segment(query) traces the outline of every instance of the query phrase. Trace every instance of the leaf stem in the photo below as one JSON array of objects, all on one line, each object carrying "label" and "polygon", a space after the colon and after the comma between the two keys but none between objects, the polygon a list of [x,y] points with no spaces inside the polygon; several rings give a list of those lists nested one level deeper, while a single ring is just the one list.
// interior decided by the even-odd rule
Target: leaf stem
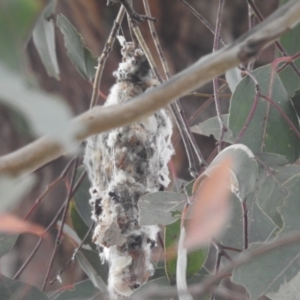
[{"label": "leaf stem", "polygon": [[[184,0],[177,0],[181,3],[197,18],[205,25],[207,29],[209,29],[212,34],[215,35],[215,30],[211,24],[194,8],[188,3]],[[219,35],[219,39],[224,46],[227,44],[225,42],[221,35]]]},{"label": "leaf stem", "polygon": [[246,201],[245,201],[241,203],[242,208],[243,220],[243,233],[244,245],[244,249],[247,249],[248,247],[248,233],[248,210],[247,206]]}]

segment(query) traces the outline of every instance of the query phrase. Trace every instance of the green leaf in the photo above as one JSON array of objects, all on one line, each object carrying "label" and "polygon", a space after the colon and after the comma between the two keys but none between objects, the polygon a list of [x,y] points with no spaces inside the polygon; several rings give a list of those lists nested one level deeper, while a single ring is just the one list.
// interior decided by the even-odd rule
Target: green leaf
[{"label": "green leaf", "polygon": [[96,297],[101,295],[98,289],[94,287],[93,283],[89,280],[86,280],[79,282],[70,287],[70,285],[69,285],[64,289],[62,288],[57,291],[52,292],[48,294],[49,299],[52,300],[87,300],[96,299]]},{"label": "green leaf", "polygon": [[283,183],[287,180],[300,172],[300,167],[297,165],[287,165],[287,160],[283,156],[267,153],[256,154],[259,167],[258,176],[257,203],[262,210],[269,216],[278,227],[282,227],[283,225],[282,217],[279,211],[280,207],[284,204],[286,198],[289,194],[287,187]]},{"label": "green leaf", "polygon": [[26,283],[24,283],[20,281],[10,279],[0,274],[0,299],[6,300],[11,299],[33,300],[45,300],[49,299],[46,295],[37,288]]},{"label": "green leaf", "polygon": [[[300,25],[298,25],[280,37],[280,42],[281,44],[288,54],[292,56],[298,52],[300,48],[300,43],[299,39],[300,33]],[[289,66],[279,73],[279,75],[290,97],[294,96],[295,90],[299,89],[300,87],[300,80],[299,78],[294,71],[291,66]],[[298,57],[298,60],[294,61],[295,65],[299,68],[300,68],[300,61]],[[288,0],[281,0],[281,5],[285,4]],[[277,50],[277,51],[279,55],[279,51]]]},{"label": "green leaf", "polygon": [[56,77],[54,78],[59,79],[59,70],[56,53],[55,36],[55,29],[53,20],[52,16],[55,12],[56,0],[51,0],[50,2],[44,10],[37,22],[33,31],[33,40],[38,52],[41,59],[47,71],[49,76]]},{"label": "green leaf", "polygon": [[57,18],[57,25],[60,29],[64,36],[65,44],[66,49],[67,47],[68,55],[72,62],[76,67],[80,74],[87,80],[92,81],[95,75],[97,63],[97,59],[93,57],[91,52],[85,45],[84,41],[82,37],[75,28],[63,14],[60,14]]},{"label": "green leaf", "polygon": [[195,179],[191,181],[184,186],[184,188],[188,196],[192,196],[192,192],[195,181]]},{"label": "green leaf", "polygon": [[82,269],[87,275],[90,279],[94,285],[96,287],[101,291],[102,295],[106,295],[107,294],[107,290],[106,285],[103,279],[104,278],[101,278],[100,274],[106,274],[105,269],[105,267],[101,264],[99,256],[97,252],[83,249],[82,249],[77,253],[76,258],[76,260],[79,264]]},{"label": "green leaf", "polygon": [[0,100],[9,106],[22,113],[28,122],[30,127],[36,135],[40,135],[49,134],[58,139],[64,144],[68,141],[70,133],[63,130],[67,125],[72,116],[72,112],[66,103],[62,99],[57,96],[49,94],[29,86],[19,74],[13,72],[0,63]]},{"label": "green leaf", "polygon": [[[256,242],[263,242],[267,240],[277,227],[274,223],[259,207],[256,202],[255,195],[250,195],[246,202],[248,211],[248,243],[250,244]],[[232,217],[230,221],[222,235],[218,238],[218,242],[224,245],[243,250],[244,246],[243,219],[243,215],[242,206],[240,201],[235,194],[231,194],[232,213]]]},{"label": "green leaf", "polygon": [[[296,113],[297,113],[298,117],[300,117],[300,89],[298,90],[296,90],[294,95],[291,99],[293,103]],[[299,81],[300,83],[300,80]]]},{"label": "green leaf", "polygon": [[2,233],[0,233],[0,258],[11,250],[15,244],[18,237],[18,235],[9,235]]},{"label": "green leaf", "polygon": [[267,295],[270,299],[275,300],[283,300],[281,299],[288,300],[293,300],[300,299],[300,292],[299,288],[300,284],[300,274],[298,273],[293,279],[288,282],[283,283],[279,288],[280,289],[276,292],[271,292],[267,293]]},{"label": "green leaf", "polygon": [[[186,274],[187,278],[194,276],[200,269],[204,263],[207,257],[208,253],[208,249],[201,249],[188,254],[187,270]],[[175,253],[177,249],[176,242],[177,244],[180,234],[180,226],[181,220],[177,220],[175,223],[170,224],[165,227],[165,243],[164,243],[166,251],[171,253]],[[176,268],[177,258],[176,256],[173,258],[171,258],[165,261],[165,271],[168,279],[171,285],[174,285],[176,282]]]},{"label": "green leaf", "polygon": [[[248,146],[254,153],[263,152],[268,152],[280,154],[286,156],[291,163],[299,158],[299,149],[300,145],[299,140],[281,115],[272,104],[261,98],[259,98],[257,106],[250,123],[244,134],[238,141]],[[281,81],[276,72],[272,74],[272,65],[267,65],[253,71],[253,76],[257,79],[262,93],[272,99],[285,113],[296,127],[299,128],[298,120],[288,95]],[[252,108],[255,94],[255,85],[252,79],[247,76],[240,82],[231,98],[229,118],[229,125],[235,140],[243,127],[247,119]]]},{"label": "green leaf", "polygon": [[2,110],[9,118],[9,120],[14,129],[17,133],[17,134],[27,141],[32,140],[32,128],[30,128],[29,124],[22,114],[17,109],[13,109],[10,105],[6,105],[1,102],[5,102],[4,101],[0,99],[0,110]]},{"label": "green leaf", "polygon": [[172,192],[155,192],[144,196],[140,199],[138,204],[140,209],[140,225],[155,225],[159,224],[162,225],[166,225],[171,223],[178,219],[172,212],[179,211],[181,212],[186,202],[186,195]]},{"label": "green leaf", "polygon": [[0,58],[1,62],[19,72],[24,70],[23,57],[24,59],[24,45],[32,27],[38,15],[43,8],[44,4],[43,1],[21,0],[1,0],[0,3]]},{"label": "green leaf", "polygon": [[[89,191],[90,185],[89,180],[86,176],[79,187],[74,196],[74,200],[76,205],[76,207],[80,216],[87,226],[90,227],[92,224],[91,214],[92,208],[89,203],[90,196]],[[78,168],[78,172],[77,179],[81,173],[82,173],[84,169],[85,168],[82,167]]]},{"label": "green leaf", "polygon": [[[247,264],[239,267],[234,270],[233,279],[236,283],[242,284],[246,287],[251,297],[257,299],[260,295],[267,294],[268,296],[275,295],[279,290],[279,293],[284,293],[285,297],[281,298],[287,300],[298,299],[299,291],[296,292],[292,282],[299,282],[299,269],[298,265],[300,253],[300,246],[298,242],[292,245],[282,247],[259,257],[251,261]],[[289,195],[285,200],[284,204],[279,210],[284,220],[284,226],[277,236],[277,238],[285,236],[300,229],[300,221],[299,217],[300,205],[299,199],[300,189],[300,175],[298,173],[282,184],[289,191]],[[262,243],[258,243],[249,248],[249,251],[255,247],[259,247]],[[292,295],[298,295],[295,297]]]},{"label": "green leaf", "polygon": [[[191,127],[190,130],[194,133],[195,133],[207,136],[214,136],[215,139],[218,140],[220,139],[220,125],[217,116],[210,118],[198,124]],[[224,134],[223,141],[224,141],[230,144],[234,143],[232,132],[231,132],[229,128]],[[228,123],[228,119],[229,115],[227,114],[222,115],[222,116],[225,123],[226,125]]]},{"label": "green leaf", "polygon": [[225,76],[227,82],[230,89],[233,94],[235,90],[240,81],[242,80],[241,71],[239,68],[235,67],[235,68],[230,69],[226,71]]},{"label": "green leaf", "polygon": [[[74,229],[77,234],[82,241],[89,229],[84,222],[78,212],[76,206],[75,202],[72,199],[70,206],[70,214],[73,226]],[[95,244],[92,241],[92,233],[90,233],[86,239],[84,244],[88,244],[93,248],[95,248]]]}]

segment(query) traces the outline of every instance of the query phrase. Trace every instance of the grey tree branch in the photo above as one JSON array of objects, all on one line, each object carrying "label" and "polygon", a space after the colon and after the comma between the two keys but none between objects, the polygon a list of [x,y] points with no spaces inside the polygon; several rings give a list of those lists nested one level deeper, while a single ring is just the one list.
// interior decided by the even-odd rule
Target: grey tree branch
[{"label": "grey tree branch", "polygon": [[[89,136],[131,123],[151,114],[170,103],[174,100],[202,86],[213,78],[222,74],[227,70],[247,61],[257,55],[260,50],[268,46],[281,35],[298,24],[300,20],[300,2],[297,0],[291,0],[276,11],[263,22],[231,44],[209,55],[203,57],[191,66],[176,75],[169,80],[149,92],[139,96],[131,101],[118,106],[96,107],[82,114],[75,118],[69,123],[68,128],[62,128],[68,132],[72,129],[71,140],[77,143],[82,141]],[[0,158],[0,174],[12,175],[14,176],[19,175],[24,172],[29,172],[63,154],[65,150],[62,144],[49,137],[43,137],[30,144],[14,152]]]},{"label": "grey tree branch", "polygon": [[[200,297],[205,295],[208,292],[213,289],[214,284],[215,284],[223,278],[229,274],[236,268],[247,263],[256,258],[264,255],[272,251],[292,245],[299,242],[300,238],[300,232],[297,231],[293,233],[280,238],[272,242],[266,243],[259,247],[254,248],[242,254],[235,260],[233,262],[226,265],[216,274],[213,276],[211,276],[201,282],[201,284],[193,284],[188,287],[188,291],[191,295],[199,297],[197,299],[202,299]],[[148,291],[145,290],[145,295],[144,299],[154,299],[160,296],[170,297],[174,297],[181,293],[184,294],[183,292],[178,293],[176,287],[172,287],[166,291],[161,291],[152,289]]]}]

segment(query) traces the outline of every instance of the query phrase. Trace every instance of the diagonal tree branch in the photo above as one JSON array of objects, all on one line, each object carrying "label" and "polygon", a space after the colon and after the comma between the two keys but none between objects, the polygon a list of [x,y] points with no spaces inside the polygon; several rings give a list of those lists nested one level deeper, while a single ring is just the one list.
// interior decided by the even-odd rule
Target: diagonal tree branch
[{"label": "diagonal tree branch", "polygon": [[[213,78],[222,74],[227,70],[247,61],[256,56],[260,50],[268,46],[281,35],[298,24],[300,20],[300,1],[296,0],[291,0],[276,11],[263,22],[258,25],[231,44],[215,52],[200,59],[194,64],[176,75],[166,82],[155,88],[148,93],[142,94],[131,101],[117,106],[96,107],[78,116],[70,122],[68,128],[62,128],[68,132],[72,132],[69,138],[75,143],[80,142],[91,135],[102,132],[137,121],[141,118],[151,114],[178,98],[202,86]],[[4,156],[0,158],[0,173],[14,176],[31,171],[63,154],[66,150],[61,143],[50,137],[43,137],[30,144],[10,154]]]}]

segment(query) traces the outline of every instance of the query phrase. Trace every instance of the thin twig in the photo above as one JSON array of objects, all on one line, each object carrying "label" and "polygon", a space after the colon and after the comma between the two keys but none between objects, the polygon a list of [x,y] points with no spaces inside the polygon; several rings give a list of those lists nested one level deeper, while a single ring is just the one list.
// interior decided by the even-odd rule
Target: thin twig
[{"label": "thin twig", "polygon": [[13,277],[13,279],[17,279],[19,276],[27,266],[39,248],[41,244],[43,238],[47,232],[51,229],[58,219],[64,208],[64,205],[62,205],[54,217],[51,222],[47,227],[42,235],[39,239],[36,245],[26,260],[20,268]]},{"label": "thin twig", "polygon": [[[278,67],[277,73],[279,73],[285,69],[286,67],[290,65],[290,62],[286,62],[284,65],[279,68]],[[298,52],[292,56],[291,55],[291,60],[293,61],[299,58],[300,56],[300,51]]]},{"label": "thin twig", "polygon": [[[177,0],[181,3],[193,14],[207,27],[214,36],[215,34],[215,30],[211,24],[194,8],[188,3],[184,0]],[[226,45],[226,44],[224,40],[221,35],[219,35],[219,39],[224,46]]]},{"label": "thin twig", "polygon": [[[17,279],[23,271],[27,266],[39,248],[43,239],[41,238],[43,237],[40,237],[37,243],[32,251],[26,260],[15,274],[13,277],[13,279]],[[61,210],[60,213],[62,210],[61,208]]]},{"label": "thin twig", "polygon": [[248,210],[246,201],[245,201],[241,203],[242,208],[243,220],[243,233],[244,245],[244,249],[247,249],[248,247],[248,234],[249,236],[248,229]]},{"label": "thin twig", "polygon": [[62,274],[69,265],[72,261],[73,262],[77,254],[84,244],[91,232],[94,226],[94,223],[92,223],[82,240],[81,242],[75,250],[72,256],[66,263],[63,267],[64,268],[60,269],[56,277],[54,277],[49,283],[51,286],[56,280],[57,282],[58,276],[61,276]]},{"label": "thin twig", "polygon": [[67,173],[74,162],[76,158],[72,158],[74,159],[70,160],[64,169],[58,177],[51,183],[47,185],[45,191],[37,198],[35,202],[30,209],[24,218],[24,220],[27,220],[36,208],[41,202],[46,195],[54,188],[57,183],[66,177]]},{"label": "thin twig", "polygon": [[223,246],[223,249],[236,252],[240,252],[238,253],[242,252],[242,250],[232,247],[227,246]]},{"label": "thin twig", "polygon": [[[194,284],[189,286],[188,291],[191,295],[197,297],[197,299],[202,299],[199,297],[203,296],[212,289],[213,285],[225,277],[232,272],[235,268],[245,264],[254,259],[270,252],[281,248],[287,246],[300,242],[300,231],[275,240],[275,242],[265,243],[261,246],[247,251],[236,258],[233,262],[223,266],[218,273],[202,281],[201,284]],[[155,299],[159,297],[174,297],[180,294],[185,294],[183,293],[178,293],[175,286],[167,290],[169,291],[158,290],[148,289],[150,290],[145,290],[144,299]]]},{"label": "thin twig", "polygon": [[[264,19],[262,15],[256,5],[253,0],[246,0],[251,7],[255,14],[258,19],[262,22]],[[281,44],[280,42],[276,41],[275,40],[275,44],[276,46],[279,50],[283,56],[289,56],[289,55],[285,50]],[[300,78],[300,71],[294,62],[292,61],[290,64],[292,68],[298,77]]]},{"label": "thin twig", "polygon": [[[50,230],[56,223],[58,219],[63,211],[65,204],[66,203],[64,203],[57,212],[56,214],[49,225],[47,227],[43,233],[41,237],[37,243],[35,247],[31,253],[23,264],[20,268],[16,273],[13,278],[13,279],[17,279],[29,263],[37,251],[40,246],[42,239],[46,234],[46,233],[50,231]],[[86,171],[84,171],[79,177],[72,191],[72,197],[82,182],[86,175]]]},{"label": "thin twig", "polygon": [[[254,26],[255,16],[255,15],[253,11],[253,10],[249,4],[248,5],[248,27],[250,31]],[[249,61],[247,68],[249,71],[253,70],[254,62],[254,60],[250,60],[252,61]]]},{"label": "thin twig", "polygon": [[[218,274],[217,273],[219,270],[220,265],[223,254],[221,253],[223,252],[217,251],[216,260],[214,274]],[[215,291],[212,291],[211,295],[210,296],[210,300],[215,300]]]},{"label": "thin twig", "polygon": [[[64,132],[70,132],[69,137],[70,141],[76,144],[90,136],[96,134],[137,121],[146,116],[147,116],[164,107],[176,99],[185,95],[199,88],[212,79],[241,63],[245,63],[258,54],[261,50],[269,45],[281,35],[298,24],[300,20],[300,2],[297,0],[291,0],[279,8],[264,21],[242,36],[236,41],[224,48],[202,58],[191,66],[182,71],[157,87],[148,92],[138,96],[128,102],[121,104],[102,107],[96,107],[78,116],[69,123],[63,128]],[[62,143],[55,139],[48,136],[45,136],[14,152],[8,154],[0,158],[0,173],[12,176],[17,176],[25,172],[30,172],[63,154],[66,150]]]},{"label": "thin twig", "polygon": [[76,158],[75,161],[72,174],[71,176],[70,187],[69,187],[67,196],[63,210],[62,215],[61,225],[57,234],[55,243],[53,251],[50,260],[42,288],[42,291],[44,291],[50,275],[50,271],[51,271],[58,246],[60,245],[63,233],[63,228],[66,220],[67,214],[69,208],[69,204],[71,200],[73,187],[75,181],[76,171],[77,173],[78,158]]},{"label": "thin twig", "polygon": [[[226,131],[228,130],[226,125],[225,125],[223,120],[221,111],[220,106],[218,90],[219,89],[218,82],[217,78],[214,78],[213,81],[214,98],[217,116],[219,122],[220,128],[220,137],[218,143],[218,151],[219,153],[222,149],[223,138]],[[216,26],[214,38],[213,49],[213,53],[218,50],[219,46],[219,42],[221,26],[221,18],[225,2],[225,0],[219,0],[218,10],[216,22]]]},{"label": "thin twig", "polygon": [[97,104],[98,100],[99,91],[102,74],[107,58],[112,49],[116,36],[118,30],[120,26],[123,19],[125,13],[125,9],[123,5],[121,5],[121,7],[115,21],[111,31],[108,39],[104,47],[104,49],[101,55],[98,60],[98,64],[95,76],[93,87],[93,92],[90,104],[90,109]]}]

